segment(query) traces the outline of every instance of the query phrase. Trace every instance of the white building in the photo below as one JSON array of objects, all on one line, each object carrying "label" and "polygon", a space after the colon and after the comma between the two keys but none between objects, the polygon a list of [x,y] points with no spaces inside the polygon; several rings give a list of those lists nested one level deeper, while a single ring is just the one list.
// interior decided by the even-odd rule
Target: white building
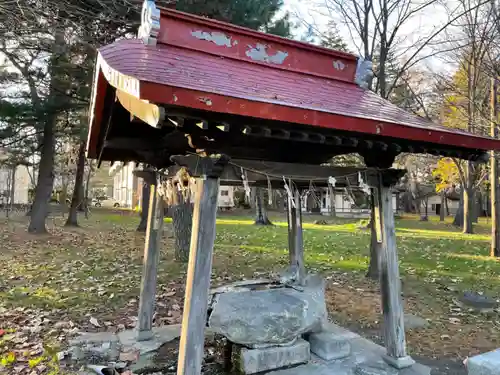
[{"label": "white building", "polygon": [[[336,216],[341,217],[368,217],[370,214],[370,208],[358,208],[352,198],[345,189],[337,188],[334,191],[334,196],[332,200],[330,189],[322,188],[312,192],[307,192],[303,194],[302,201],[302,211],[305,212],[316,213],[326,215],[330,215],[334,207]],[[397,198],[396,193],[393,193],[392,200],[394,214],[398,211],[397,204]]]},{"label": "white building", "polygon": [[[442,208],[446,210],[446,206],[442,207],[441,197],[438,193],[431,195],[427,198],[427,202],[428,206],[427,211],[428,215],[435,215],[439,216]],[[444,203],[448,205],[449,215],[454,216],[458,210],[460,202],[457,200],[447,199],[447,202]],[[420,215],[424,215],[426,211],[425,207],[425,203],[423,200],[420,206]],[[445,216],[448,214],[445,210]]]},{"label": "white building", "polygon": [[[30,199],[29,195],[29,191],[32,185],[28,167],[24,165],[19,165],[14,168],[5,164],[0,164],[0,204],[28,204]],[[4,149],[0,149],[0,161],[8,161],[8,152]],[[13,202],[10,202],[12,190],[13,192]]]},{"label": "white building", "polygon": [[134,175],[133,172],[136,167],[136,162],[130,162],[128,163],[114,163],[109,170],[109,175],[113,177],[113,194],[112,198],[120,204],[120,207],[129,208],[142,207],[142,179]]},{"label": "white building", "polygon": [[235,206],[234,199],[234,187],[232,186],[220,186],[219,190],[218,199],[218,207],[221,209],[230,209],[234,207]]},{"label": "white building", "polygon": [[[12,188],[14,192],[12,204],[29,204],[29,190],[31,186],[31,179],[27,167],[23,165],[20,165],[15,168],[15,172],[11,167],[0,166],[0,203],[5,204],[10,203],[10,193]],[[13,175],[15,179],[12,179]],[[13,180],[13,186],[11,185]]]},{"label": "white building", "polygon": [[[113,176],[113,199],[117,201],[120,205],[120,207],[131,208],[142,207],[142,189],[143,183],[142,179],[135,176],[133,172],[136,167],[134,161],[126,164],[120,163],[116,163],[112,165],[109,172],[110,176]],[[234,187],[230,186],[220,186],[218,200],[219,209],[228,209],[234,207]],[[191,200],[194,204],[194,192],[191,193]]]}]

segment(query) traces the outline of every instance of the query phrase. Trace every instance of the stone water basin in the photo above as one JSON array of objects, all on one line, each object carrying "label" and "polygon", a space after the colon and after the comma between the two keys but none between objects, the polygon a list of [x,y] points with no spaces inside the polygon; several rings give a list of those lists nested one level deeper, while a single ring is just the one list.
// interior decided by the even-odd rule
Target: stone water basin
[{"label": "stone water basin", "polygon": [[211,330],[226,337],[231,342],[249,347],[261,347],[291,344],[302,335],[309,333],[320,332],[327,320],[324,282],[318,275],[308,275],[301,285],[290,285],[278,283],[271,280],[258,280],[238,282],[213,290],[209,308],[208,325]]}]

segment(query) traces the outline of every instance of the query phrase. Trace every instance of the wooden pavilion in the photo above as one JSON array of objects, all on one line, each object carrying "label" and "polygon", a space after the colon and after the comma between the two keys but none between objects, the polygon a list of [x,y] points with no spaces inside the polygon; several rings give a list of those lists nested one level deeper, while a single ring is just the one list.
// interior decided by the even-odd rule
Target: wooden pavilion
[{"label": "wooden pavilion", "polygon": [[[158,9],[153,1],[145,1],[139,38],[118,41],[99,49],[94,81],[87,155],[100,161],[136,161],[158,168],[187,167],[197,186],[178,366],[178,375],[198,375],[201,371],[206,310],[210,281],[219,178],[241,183],[242,170],[248,171],[247,183],[263,186],[285,187],[289,193],[289,233],[290,261],[304,273],[300,208],[299,189],[314,180],[326,182],[330,176],[344,182],[356,176],[353,184],[359,183],[359,177],[372,188],[376,217],[377,239],[380,244],[381,285],[385,343],[388,362],[399,369],[413,363],[406,350],[393,212],[390,189],[405,171],[389,169],[399,153],[427,153],[464,159],[474,162],[486,161],[488,150],[500,150],[500,141],[438,126],[402,110],[362,87],[370,65],[353,55],[281,38],[167,9]],[[151,334],[158,256],[158,239],[163,221],[156,173],[143,173],[153,186],[149,217],[139,315],[138,338],[145,341]],[[367,169],[347,169],[319,166],[334,155],[357,152],[364,158]]]}]

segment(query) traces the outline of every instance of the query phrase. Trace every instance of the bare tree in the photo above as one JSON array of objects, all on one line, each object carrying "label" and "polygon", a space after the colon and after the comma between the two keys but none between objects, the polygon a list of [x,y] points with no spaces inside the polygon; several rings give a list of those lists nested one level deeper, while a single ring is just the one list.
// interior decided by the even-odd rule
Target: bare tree
[{"label": "bare tree", "polygon": [[[458,40],[453,40],[449,44],[454,47],[449,54],[455,61],[459,61],[458,69],[453,78],[443,85],[447,92],[445,96],[443,123],[448,126],[462,128],[470,132],[487,136],[490,132],[489,106],[490,90],[490,78],[493,64],[491,56],[498,54],[499,31],[497,25],[498,21],[494,10],[489,3],[484,4],[477,0],[460,0],[459,3],[463,11],[462,15],[454,26],[453,31]],[[477,198],[478,190],[488,173],[485,166],[473,162],[454,159],[457,168],[460,181],[462,195],[460,209],[454,221],[455,225],[463,226],[463,233],[473,233],[473,223],[477,214]]]},{"label": "bare tree", "polygon": [[78,226],[78,210],[81,205],[83,205],[84,195],[84,191],[83,187],[85,167],[85,151],[86,143],[85,141],[81,141],[78,152],[77,166],[73,194],[68,217],[65,226]]}]

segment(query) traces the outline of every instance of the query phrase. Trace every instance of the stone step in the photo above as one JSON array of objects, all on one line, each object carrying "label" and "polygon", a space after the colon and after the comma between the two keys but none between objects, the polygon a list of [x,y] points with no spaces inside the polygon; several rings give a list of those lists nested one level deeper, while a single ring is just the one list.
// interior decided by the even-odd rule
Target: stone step
[{"label": "stone step", "polygon": [[466,364],[467,370],[469,375],[500,375],[500,349],[492,351],[471,357],[466,360]]},{"label": "stone step", "polygon": [[321,332],[307,335],[307,339],[309,342],[311,352],[324,360],[329,361],[344,358],[350,355],[351,350],[351,346],[348,340],[341,335],[336,335],[335,333],[327,332]]},{"label": "stone step", "polygon": [[271,370],[273,370],[309,362],[310,356],[310,346],[308,342],[302,339],[298,339],[294,344],[287,346],[276,346],[264,348],[254,349],[243,347],[239,347],[240,352],[238,353],[239,359],[239,369],[241,373],[249,375]]}]

